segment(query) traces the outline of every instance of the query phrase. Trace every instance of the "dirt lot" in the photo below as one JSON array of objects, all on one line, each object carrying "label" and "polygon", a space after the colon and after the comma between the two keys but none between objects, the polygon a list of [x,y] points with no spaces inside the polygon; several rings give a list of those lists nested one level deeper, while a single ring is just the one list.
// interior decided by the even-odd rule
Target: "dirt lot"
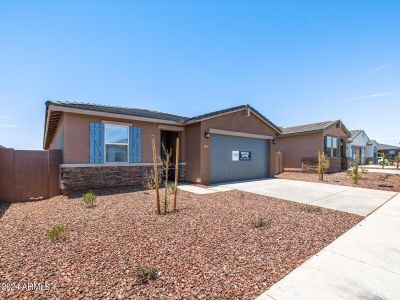
[{"label": "dirt lot", "polygon": [[[355,184],[350,177],[346,172],[337,172],[339,173],[325,174],[324,177],[324,183],[358,187],[374,189],[400,192],[400,175],[379,173],[369,173],[362,175],[362,179],[359,180],[358,184]],[[314,174],[295,172],[285,172],[275,176],[277,178],[297,180],[313,182],[318,182],[318,175]]]},{"label": "dirt lot", "polygon": [[[154,213],[154,200],[152,194],[145,192],[127,192],[121,194],[99,196],[96,208],[84,208],[80,200],[59,196],[43,201],[0,206],[0,261],[0,281],[4,290],[14,283],[48,283],[49,290],[40,292],[20,291],[14,287],[9,291],[0,291],[0,299],[10,298],[21,299],[35,295],[39,299],[251,299],[260,294],[294,268],[360,221],[362,217],[326,209],[313,210],[308,206],[262,196],[235,191],[211,194],[202,196],[180,192],[179,212],[160,216]],[[135,266],[140,263],[157,266],[159,278],[146,284],[140,283],[135,272]],[[67,224],[68,230],[65,240],[52,242],[47,239],[46,231],[55,224]],[[257,216],[267,218],[271,223],[256,229],[251,221]]]}]

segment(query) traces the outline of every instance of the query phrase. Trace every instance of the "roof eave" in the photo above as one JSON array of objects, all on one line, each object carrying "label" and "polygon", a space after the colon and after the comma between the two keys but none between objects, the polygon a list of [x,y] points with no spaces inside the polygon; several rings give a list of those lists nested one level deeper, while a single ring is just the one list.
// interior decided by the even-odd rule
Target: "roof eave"
[{"label": "roof eave", "polygon": [[241,111],[248,109],[257,117],[262,121],[272,128],[278,133],[281,134],[282,132],[279,127],[274,124],[252,107],[248,105],[247,105],[240,107],[240,108],[229,111],[225,111],[221,113],[197,119],[193,118],[183,122],[184,125],[188,125],[196,123],[215,118],[225,115],[226,115]]},{"label": "roof eave", "polygon": [[295,136],[311,134],[318,133],[323,133],[324,129],[316,129],[318,130],[313,130],[300,132],[288,133],[284,133],[284,132],[279,136],[282,137],[286,137]]}]

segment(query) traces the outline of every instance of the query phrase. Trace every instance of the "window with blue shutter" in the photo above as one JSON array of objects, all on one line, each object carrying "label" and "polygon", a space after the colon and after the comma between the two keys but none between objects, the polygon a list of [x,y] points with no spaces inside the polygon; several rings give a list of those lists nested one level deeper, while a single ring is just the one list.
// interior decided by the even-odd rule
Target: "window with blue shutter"
[{"label": "window with blue shutter", "polygon": [[130,126],[129,129],[129,162],[132,163],[140,163],[141,161],[141,129],[140,127]]},{"label": "window with blue shutter", "polygon": [[100,164],[104,163],[104,124],[100,122],[90,122],[90,163],[93,164]]}]

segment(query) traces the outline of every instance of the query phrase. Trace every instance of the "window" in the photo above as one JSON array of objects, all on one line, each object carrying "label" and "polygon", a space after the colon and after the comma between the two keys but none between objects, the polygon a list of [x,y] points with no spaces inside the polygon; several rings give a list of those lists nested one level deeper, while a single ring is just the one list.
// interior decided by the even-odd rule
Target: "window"
[{"label": "window", "polygon": [[326,153],[327,157],[332,157],[337,158],[339,153],[338,150],[338,137],[326,136],[326,146],[325,144]]},{"label": "window", "polygon": [[129,134],[129,127],[127,126],[116,125],[106,124],[105,127],[105,163],[124,162],[128,162],[128,156]]},{"label": "window", "polygon": [[332,151],[332,157],[338,158],[336,157],[338,157],[338,141],[337,137],[332,137],[332,146],[333,144]]}]

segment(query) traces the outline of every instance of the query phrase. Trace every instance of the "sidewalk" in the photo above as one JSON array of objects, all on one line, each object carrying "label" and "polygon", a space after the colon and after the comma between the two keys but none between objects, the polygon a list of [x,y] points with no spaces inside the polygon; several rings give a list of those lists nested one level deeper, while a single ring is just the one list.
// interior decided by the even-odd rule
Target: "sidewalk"
[{"label": "sidewalk", "polygon": [[326,300],[333,299],[400,299],[400,240],[399,236],[400,228],[400,193],[393,198],[355,227],[347,232],[274,285],[257,299],[262,300],[285,300],[290,299],[303,300],[322,299]]}]

